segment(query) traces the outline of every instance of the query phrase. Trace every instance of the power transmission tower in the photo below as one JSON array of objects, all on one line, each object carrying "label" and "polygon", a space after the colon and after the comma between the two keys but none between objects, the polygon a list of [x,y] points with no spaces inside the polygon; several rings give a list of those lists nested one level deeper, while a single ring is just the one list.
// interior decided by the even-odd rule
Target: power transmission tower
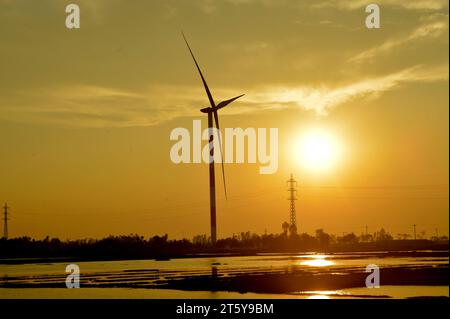
[{"label": "power transmission tower", "polygon": [[8,239],[8,208],[9,208],[5,202],[4,211],[4,238],[7,239]]},{"label": "power transmission tower", "polygon": [[414,240],[416,240],[417,239],[416,234],[416,224],[413,225],[414,229]]},{"label": "power transmission tower", "polygon": [[290,202],[290,227],[291,233],[296,233],[297,231],[296,215],[295,204],[295,200],[297,200],[296,196],[297,192],[297,183],[295,179],[294,181],[293,174],[291,174],[290,179],[287,181],[288,185],[288,190],[290,194],[289,200]]}]

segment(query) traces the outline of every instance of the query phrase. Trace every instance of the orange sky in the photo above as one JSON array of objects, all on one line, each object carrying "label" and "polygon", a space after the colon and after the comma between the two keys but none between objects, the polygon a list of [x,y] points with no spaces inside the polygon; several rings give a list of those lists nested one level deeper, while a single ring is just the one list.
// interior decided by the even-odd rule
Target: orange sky
[{"label": "orange sky", "polygon": [[[208,169],[206,164],[173,164],[169,158],[171,130],[177,127],[191,128],[193,119],[200,119],[206,128],[206,116],[198,111],[209,104],[180,33],[181,27],[186,32],[216,99],[222,100],[245,92],[246,96],[220,112],[221,127],[279,128],[279,169],[274,175],[259,175],[259,164],[226,164],[229,198],[226,202],[218,174],[218,236],[222,237],[249,230],[257,233],[281,231],[281,223],[290,217],[286,181],[292,171],[299,183],[297,218],[300,232],[312,232],[319,227],[334,233],[373,231],[382,227],[393,233],[412,233],[412,224],[417,224],[418,232],[448,234],[448,102],[448,1],[379,1],[382,11],[382,29],[366,30],[364,6],[343,1],[285,1],[239,0],[131,3],[124,1],[78,1],[81,9],[81,30],[66,30],[64,5],[54,1],[0,1],[0,154],[0,201],[11,205],[10,236],[77,238],[136,233],[146,236],[165,233],[177,238],[209,233]],[[302,135],[314,129],[320,129],[335,137],[343,146],[342,159],[328,172],[312,172],[304,168],[293,147]]]}]

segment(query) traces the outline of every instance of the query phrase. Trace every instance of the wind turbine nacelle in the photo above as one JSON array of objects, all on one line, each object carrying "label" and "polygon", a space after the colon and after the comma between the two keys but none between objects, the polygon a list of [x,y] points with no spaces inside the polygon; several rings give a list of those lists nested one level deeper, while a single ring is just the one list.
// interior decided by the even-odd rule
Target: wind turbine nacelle
[{"label": "wind turbine nacelle", "polygon": [[[237,99],[245,95],[243,94],[236,97],[229,99],[230,100],[225,100],[219,103],[217,106],[211,107],[202,108],[200,111],[204,113],[210,113],[214,111],[216,111],[226,106]],[[212,104],[214,104],[213,101]]]},{"label": "wind turbine nacelle", "polygon": [[204,107],[206,108],[202,108],[200,111],[203,113],[211,113],[213,112],[213,108],[209,107]]}]

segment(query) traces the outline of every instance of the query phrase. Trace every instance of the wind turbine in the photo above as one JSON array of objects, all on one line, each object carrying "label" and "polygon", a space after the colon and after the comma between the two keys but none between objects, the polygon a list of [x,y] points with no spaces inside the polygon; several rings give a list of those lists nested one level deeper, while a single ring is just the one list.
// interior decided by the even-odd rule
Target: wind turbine
[{"label": "wind turbine", "polygon": [[[183,32],[182,35],[197,68],[210,103],[210,107],[202,108],[200,111],[207,114],[208,118],[209,140],[210,150],[209,173],[210,197],[210,212],[211,234],[211,241],[214,246],[217,239],[216,216],[215,178],[214,145],[213,122],[213,116],[214,118],[214,124],[220,133],[220,129],[218,115],[218,110],[226,106],[237,99],[243,96],[244,94],[235,97],[227,100],[225,100],[216,105],[205,79],[194,55]],[[221,141],[219,132],[218,136],[221,156],[222,175],[225,195],[226,199],[227,197],[226,183],[225,179],[224,164]]]}]

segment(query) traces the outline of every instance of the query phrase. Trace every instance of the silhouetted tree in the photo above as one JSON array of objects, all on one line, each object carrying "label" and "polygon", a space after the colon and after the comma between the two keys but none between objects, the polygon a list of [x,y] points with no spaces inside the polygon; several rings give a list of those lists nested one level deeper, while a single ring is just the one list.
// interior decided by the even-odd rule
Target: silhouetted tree
[{"label": "silhouetted tree", "polygon": [[320,229],[316,230],[316,239],[318,240],[319,248],[324,249],[328,249],[328,248],[330,244],[330,235],[324,232],[323,229]]},{"label": "silhouetted tree", "polygon": [[344,244],[355,244],[359,241],[357,236],[353,233],[349,233],[341,237],[339,241]]},{"label": "silhouetted tree", "polygon": [[282,225],[283,232],[285,236],[287,236],[289,228],[289,224],[288,222],[284,222]]},{"label": "silhouetted tree", "polygon": [[382,241],[393,240],[393,239],[392,235],[391,235],[382,228],[380,231],[376,232],[374,236],[376,242],[377,241]]},{"label": "silhouetted tree", "polygon": [[289,227],[289,232],[291,237],[295,236],[297,233],[297,229],[296,225],[292,224]]}]

